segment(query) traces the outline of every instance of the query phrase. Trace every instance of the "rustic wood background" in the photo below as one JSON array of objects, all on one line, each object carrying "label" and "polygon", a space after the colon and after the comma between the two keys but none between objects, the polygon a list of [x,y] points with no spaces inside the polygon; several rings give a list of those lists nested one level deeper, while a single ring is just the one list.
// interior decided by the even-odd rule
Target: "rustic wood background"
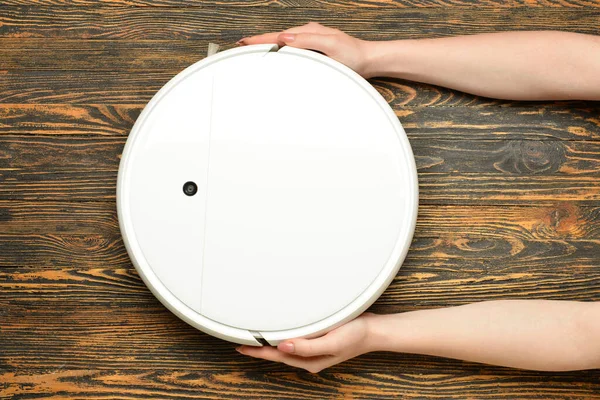
[{"label": "rustic wood background", "polygon": [[[495,398],[600,398],[600,372],[537,373],[424,356],[378,353],[366,355],[314,375],[281,365],[246,358],[235,352],[233,345],[200,333],[173,316],[147,290],[131,264],[120,237],[115,208],[115,186],[120,155],[130,129],[144,105],[169,78],[205,55],[209,40],[230,48],[240,37],[317,20],[366,39],[419,38],[511,30],[551,29],[600,34],[600,0],[311,0],[209,0],[0,0],[0,398],[189,398],[274,399]],[[600,301],[600,102],[508,102],[476,97],[437,87],[398,80],[378,79],[371,81],[393,107],[410,137],[419,169],[421,204],[415,239],[405,264],[391,286],[372,309],[376,312],[391,313],[494,299],[524,298]]]}]

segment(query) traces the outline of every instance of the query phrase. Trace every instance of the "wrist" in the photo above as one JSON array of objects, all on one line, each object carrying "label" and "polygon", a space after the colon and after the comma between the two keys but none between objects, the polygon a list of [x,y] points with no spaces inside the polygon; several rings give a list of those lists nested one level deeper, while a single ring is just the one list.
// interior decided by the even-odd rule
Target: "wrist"
[{"label": "wrist", "polygon": [[422,351],[424,347],[427,347],[427,342],[422,331],[424,327],[418,325],[418,318],[416,318],[415,312],[405,312],[407,313],[389,314],[380,315],[378,314],[370,314],[367,320],[367,345],[370,351],[417,352]]},{"label": "wrist", "polygon": [[391,54],[390,56],[389,42],[383,41],[365,41],[363,47],[363,59],[364,59],[362,75],[366,78],[378,77],[389,75],[389,71],[391,68],[390,62]]},{"label": "wrist", "polygon": [[386,77],[405,78],[410,77],[411,71],[411,67],[417,46],[414,46],[412,40],[397,40],[395,41],[365,41],[363,45],[363,59],[364,59],[362,75],[366,78],[379,77],[388,76]]},{"label": "wrist", "polygon": [[366,78],[366,79],[378,76],[376,72],[378,68],[378,64],[377,55],[379,50],[377,45],[382,42],[371,41],[367,41],[361,40],[361,54],[362,64],[360,68],[359,74]]},{"label": "wrist", "polygon": [[392,351],[395,346],[393,344],[395,334],[391,328],[390,319],[392,315],[369,314],[366,320],[367,326],[367,331],[366,346],[369,352],[376,351]]}]

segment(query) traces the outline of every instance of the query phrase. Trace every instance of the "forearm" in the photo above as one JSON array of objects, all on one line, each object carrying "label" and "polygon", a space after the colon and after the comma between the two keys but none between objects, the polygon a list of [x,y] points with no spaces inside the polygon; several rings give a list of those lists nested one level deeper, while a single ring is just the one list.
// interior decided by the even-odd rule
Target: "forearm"
[{"label": "forearm", "polygon": [[516,301],[496,301],[477,303],[456,307],[411,312],[399,314],[373,316],[369,322],[369,342],[373,350],[391,351],[432,355],[518,368],[555,371],[600,368],[600,303],[589,303],[558,301]]},{"label": "forearm", "polygon": [[550,100],[565,99],[600,100],[600,37],[589,35],[561,32],[540,31],[536,32],[512,32],[432,39],[408,40],[381,42],[365,42],[365,57],[364,76],[388,76],[428,83],[447,87],[482,96],[520,100]]}]

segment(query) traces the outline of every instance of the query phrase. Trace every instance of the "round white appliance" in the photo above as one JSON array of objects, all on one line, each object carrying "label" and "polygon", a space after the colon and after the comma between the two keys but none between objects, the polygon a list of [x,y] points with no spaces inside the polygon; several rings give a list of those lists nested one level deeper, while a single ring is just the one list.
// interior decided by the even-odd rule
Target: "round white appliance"
[{"label": "round white appliance", "polygon": [[167,83],[146,106],[129,135],[120,164],[117,189],[118,218],[125,245],[137,271],[156,297],[177,316],[204,332],[232,342],[251,345],[276,344],[288,338],[318,336],[359,315],[377,299],[393,279],[403,261],[412,240],[418,208],[418,185],[414,157],[405,133],[392,109],[374,88],[351,69],[316,52],[272,45],[256,45],[220,52],[190,66]]}]

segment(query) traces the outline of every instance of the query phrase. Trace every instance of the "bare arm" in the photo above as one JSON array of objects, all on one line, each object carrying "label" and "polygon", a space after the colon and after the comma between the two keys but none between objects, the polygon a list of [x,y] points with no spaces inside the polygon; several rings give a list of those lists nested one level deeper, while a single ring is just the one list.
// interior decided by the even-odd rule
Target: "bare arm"
[{"label": "bare arm", "polygon": [[563,32],[538,31],[534,32],[511,32],[433,39],[380,42],[368,42],[366,74],[372,76],[389,76],[439,85],[487,97],[521,100],[552,100],[565,99],[600,100],[600,38],[596,36]]},{"label": "bare arm", "polygon": [[383,316],[375,316],[372,321],[372,340],[376,349],[434,355],[505,366],[529,369],[555,371],[600,368],[600,303],[588,303],[564,301],[517,300],[513,301],[495,301],[476,303],[458,307],[438,309]]},{"label": "bare arm", "polygon": [[582,34],[552,31],[532,31],[510,32],[432,39],[385,41],[363,41],[337,30],[312,23],[282,32],[273,33],[242,39],[239,44],[271,43],[318,50],[347,65],[366,77],[387,76],[439,85],[482,96],[520,100],[557,100],[561,99],[600,100],[600,37]]},{"label": "bare arm", "polygon": [[315,372],[364,353],[372,351],[392,351],[433,355],[491,364],[535,370],[558,371],[600,368],[600,302],[590,303],[563,301],[522,300],[484,302],[455,307],[385,315],[366,314],[320,338],[314,339],[296,339],[282,343],[276,348],[242,346],[239,351],[247,355],[282,362]]}]

